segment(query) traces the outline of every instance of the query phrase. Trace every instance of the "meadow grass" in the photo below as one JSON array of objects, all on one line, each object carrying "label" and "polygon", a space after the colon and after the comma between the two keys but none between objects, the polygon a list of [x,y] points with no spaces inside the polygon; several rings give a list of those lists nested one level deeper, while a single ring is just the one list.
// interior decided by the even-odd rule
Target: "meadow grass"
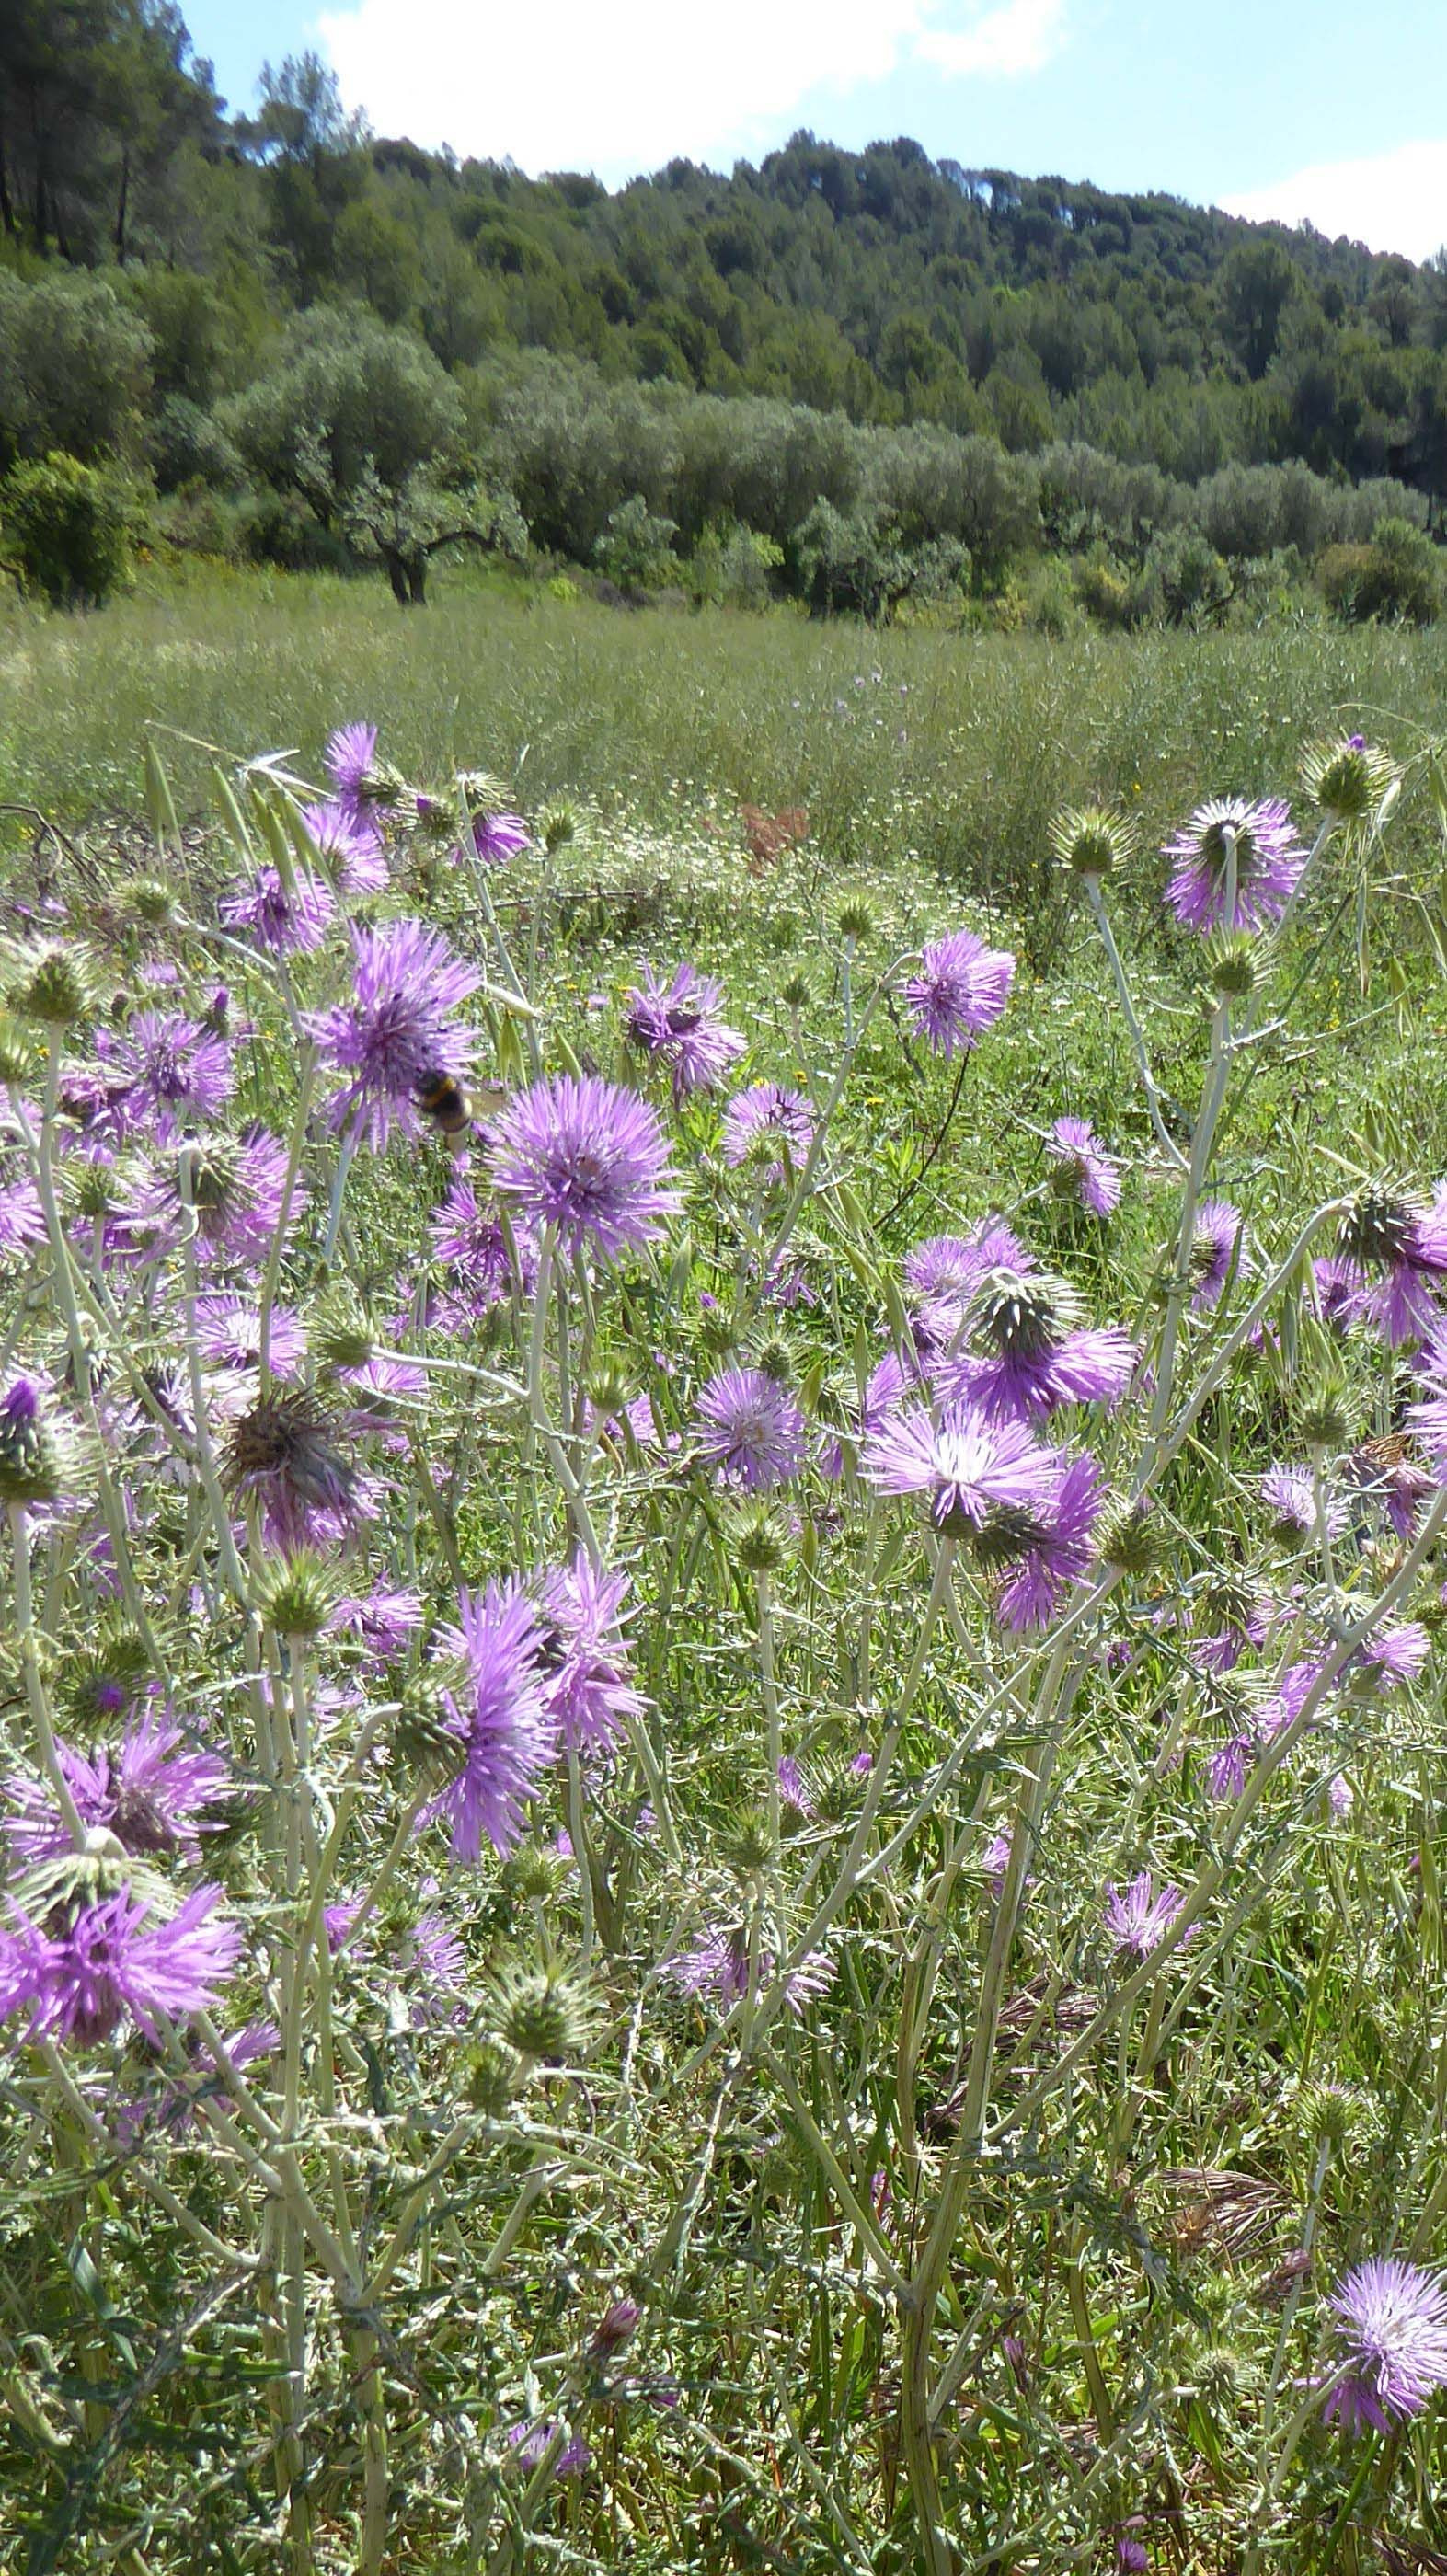
[{"label": "meadow grass", "polygon": [[[340,709],[370,709],[404,770],[434,776],[461,762],[491,766],[530,809],[564,794],[661,824],[711,805],[808,806],[814,846],[837,865],[909,853],[954,884],[1016,904],[1045,892],[1045,829],[1058,806],[1092,792],[1118,796],[1157,840],[1210,781],[1214,790],[1259,793],[1281,785],[1303,737],[1358,720],[1404,755],[1447,727],[1447,633],[1284,624],[1219,634],[996,636],[813,623],[790,614],[623,612],[453,577],[424,612],[400,612],[380,581],[202,571],[183,578],[150,573],[138,594],[89,617],[55,617],[10,606],[0,625],[0,801],[29,800],[66,825],[139,805],[139,744],[152,727],[237,749],[296,745],[313,769]],[[183,806],[196,811],[206,797],[206,757],[170,739],[165,752]]]}]

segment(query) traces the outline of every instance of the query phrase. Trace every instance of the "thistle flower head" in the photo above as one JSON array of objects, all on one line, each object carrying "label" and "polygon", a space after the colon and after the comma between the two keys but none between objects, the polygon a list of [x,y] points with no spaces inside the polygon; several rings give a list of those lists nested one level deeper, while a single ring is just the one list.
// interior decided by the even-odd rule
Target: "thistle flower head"
[{"label": "thistle flower head", "polygon": [[1080,879],[1102,880],[1125,868],[1134,858],[1138,845],[1138,834],[1132,820],[1110,807],[1100,804],[1062,810],[1050,825],[1049,840],[1055,862]]},{"label": "thistle flower head", "polygon": [[1000,1510],[1033,1511],[1050,1503],[1057,1478],[1056,1461],[1017,1423],[991,1423],[963,1410],[941,1425],[928,1410],[894,1414],[862,1443],[861,1472],[881,1493],[922,1497],[937,1528],[957,1534],[974,1535]]},{"label": "thistle flower head", "polygon": [[1244,1220],[1240,1211],[1226,1201],[1204,1200],[1196,1210],[1195,1229],[1187,1261],[1192,1287],[1191,1305],[1195,1311],[1205,1311],[1217,1305],[1233,1273],[1242,1275],[1250,1268],[1243,1242]]},{"label": "thistle flower head", "polygon": [[395,804],[405,792],[405,781],[389,764],[377,761],[377,726],[356,721],[333,732],[324,752],[324,763],[341,803],[355,810]]},{"label": "thistle flower head", "polygon": [[339,1448],[334,1417],[306,1390],[272,1389],[232,1425],[223,1462],[223,1483],[241,1504],[254,1499],[260,1507],[264,1533],[270,1543],[289,1551],[345,1535],[362,1515],[362,1496],[358,1476]]},{"label": "thistle flower head", "polygon": [[1002,1015],[1008,1000],[1017,962],[1010,952],[992,950],[978,935],[962,930],[925,946],[918,971],[905,982],[904,995],[912,1014],[916,1033],[947,1061],[970,1050],[980,1035]]},{"label": "thistle flower head", "polygon": [[83,2047],[100,2043],[128,2018],[155,2047],[163,2046],[167,2025],[185,2021],[214,2002],[242,1947],[239,1927],[217,1911],[222,1893],[216,1886],[197,1887],[171,1917],[159,1916],[150,1897],[123,1883],[112,1891],[51,1905],[39,1920],[16,1903],[0,1923],[0,2020],[16,2012],[28,2014],[28,2035],[61,2038]]},{"label": "thistle flower head", "polygon": [[802,1094],[770,1081],[750,1086],[730,1100],[724,1115],[722,1145],[724,1161],[733,1169],[748,1165],[759,1168],[768,1179],[783,1180],[787,1169],[796,1175],[803,1170],[815,1132],[814,1116]]},{"label": "thistle flower head", "polygon": [[274,957],[315,952],[323,944],[336,910],[335,899],[325,881],[296,868],[288,884],[275,866],[263,866],[247,886],[221,900],[217,913],[228,929],[249,931],[259,947]]},{"label": "thistle flower head", "polygon": [[[1202,804],[1164,849],[1174,866],[1166,888],[1167,900],[1184,926],[1202,932],[1220,928],[1235,932],[1262,928],[1280,919],[1296,891],[1308,856],[1298,840],[1287,805],[1279,799],[1251,800],[1232,796]],[[1234,875],[1234,899],[1228,919],[1228,891]]]},{"label": "thistle flower head", "polygon": [[1158,1891],[1152,1871],[1146,1870],[1121,1889],[1109,1883],[1103,1924],[1114,1949],[1138,1961],[1145,1959],[1165,1937],[1185,1901],[1180,1889],[1165,1883]]},{"label": "thistle flower head", "polygon": [[74,1498],[81,1469],[80,1443],[63,1415],[58,1412],[44,1383],[37,1376],[21,1374],[12,1378],[0,1394],[0,1504],[28,1508],[59,1504]]},{"label": "thistle flower head", "polygon": [[263,1620],[281,1637],[312,1640],[327,1629],[336,1603],[336,1583],[326,1563],[310,1548],[299,1548],[291,1555],[265,1568],[257,1587],[256,1606]]},{"label": "thistle flower head", "polygon": [[1304,791],[1327,818],[1342,824],[1363,821],[1375,811],[1400,772],[1388,753],[1358,735],[1341,735],[1309,745],[1302,754],[1300,771]]},{"label": "thistle flower head", "polygon": [[[225,1764],[210,1750],[189,1740],[171,1715],[149,1710],[113,1744],[99,1746],[89,1757],[58,1741],[58,1757],[81,1822],[92,1832],[110,1834],[122,1852],[143,1860],[178,1855],[194,1861],[208,1814],[228,1793],[231,1778]],[[4,1828],[17,1858],[30,1865],[71,1856],[71,1834],[48,1788],[22,1778],[6,1784],[13,1811]]]},{"label": "thistle flower head", "polygon": [[491,1166],[494,1185],[525,1222],[538,1231],[551,1226],[566,1250],[612,1262],[624,1251],[656,1239],[679,1206],[665,1137],[655,1111],[637,1095],[595,1077],[556,1076],[539,1082],[510,1100],[492,1129]]},{"label": "thistle flower head", "polygon": [[800,1408],[771,1375],[759,1368],[735,1367],[724,1370],[708,1381],[698,1398],[698,1454],[722,1480],[752,1493],[768,1493],[797,1474],[806,1454],[806,1425]]},{"label": "thistle flower head", "polygon": [[471,1863],[479,1858],[484,1837],[504,1856],[520,1840],[538,1780],[557,1754],[559,1724],[544,1702],[538,1616],[519,1583],[513,1580],[501,1586],[491,1581],[482,1593],[459,1593],[459,1625],[441,1630],[438,1644],[461,1665],[466,1684],[447,1704],[457,1755],[456,1775],[424,1813],[425,1820],[440,1819],[450,1823],[454,1857]]},{"label": "thistle flower head", "polygon": [[1119,1164],[1105,1151],[1086,1120],[1066,1116],[1056,1120],[1045,1140],[1051,1191],[1058,1198],[1073,1201],[1099,1218],[1108,1217],[1120,1203],[1122,1188]]},{"label": "thistle flower head", "polygon": [[624,1026],[629,1040],[669,1071],[675,1101],[680,1103],[692,1093],[711,1091],[746,1049],[746,1038],[722,1019],[723,988],[715,979],[702,977],[684,960],[664,985],[647,963],[642,970],[642,983],[626,992]]},{"label": "thistle flower head", "polygon": [[404,918],[376,927],[354,926],[351,933],[354,956],[353,1000],[309,1015],[306,1022],[325,1062],[346,1078],[330,1102],[330,1119],[336,1130],[352,1129],[376,1151],[384,1147],[394,1125],[413,1135],[423,1132],[415,1095],[441,1064],[458,1073],[468,1069],[476,1044],[475,1033],[455,1016],[482,980],[478,971],[455,955],[442,935]]},{"label": "thistle flower head", "polygon": [[94,1015],[97,997],[95,970],[86,952],[77,943],[46,939],[9,943],[0,954],[0,971],[7,1003],[16,1016],[56,1028],[72,1025]]},{"label": "thistle flower head", "polygon": [[1323,2410],[1324,2420],[1341,2424],[1350,2433],[1370,2428],[1386,2434],[1396,2424],[1422,2413],[1435,2393],[1447,2384],[1447,2288],[1440,2276],[1397,2257],[1374,2257],[1356,2267],[1340,2282],[1330,2302],[1346,2373],[1331,2390]]},{"label": "thistle flower head", "polygon": [[581,1981],[557,1969],[537,1970],[517,1968],[504,1971],[494,1984],[488,2013],[498,2038],[521,2061],[524,2072],[537,2062],[553,2066],[576,2064],[587,2054],[595,2018],[593,1999]]}]

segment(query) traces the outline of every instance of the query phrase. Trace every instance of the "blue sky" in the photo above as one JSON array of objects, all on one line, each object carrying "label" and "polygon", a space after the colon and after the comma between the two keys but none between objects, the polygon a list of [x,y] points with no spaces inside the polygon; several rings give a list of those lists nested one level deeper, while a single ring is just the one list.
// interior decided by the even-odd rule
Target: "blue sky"
[{"label": "blue sky", "polygon": [[1177,195],[1318,226],[1421,257],[1447,241],[1447,61],[1441,0],[1386,0],[1368,15],[1337,0],[817,0],[732,0],[722,9],[683,0],[535,0],[520,10],[473,0],[231,0],[191,0],[186,20],[234,107],[250,105],[260,61],[314,45],[334,63],[349,105],[364,107],[377,131],[517,161],[525,168],[591,167],[610,183],[681,153],[726,169],[739,154],[755,158],[801,125],[853,147],[882,135],[913,134],[934,155]]}]

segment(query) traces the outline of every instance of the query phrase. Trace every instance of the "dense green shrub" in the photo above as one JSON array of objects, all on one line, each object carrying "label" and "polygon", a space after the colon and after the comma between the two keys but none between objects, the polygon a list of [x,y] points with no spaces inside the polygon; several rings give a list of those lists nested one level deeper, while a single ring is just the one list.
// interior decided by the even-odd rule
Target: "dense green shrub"
[{"label": "dense green shrub", "polygon": [[110,456],[136,458],[140,449],[143,407],[150,387],[151,333],[101,277],[65,273],[47,274],[30,283],[0,267],[0,468],[18,458],[40,458],[58,450],[89,464]]},{"label": "dense green shrub", "polygon": [[53,451],[41,460],[18,462],[0,484],[0,556],[27,589],[43,596],[55,607],[99,604],[112,594],[127,574],[135,493],[118,473],[93,467],[61,451]]},{"label": "dense green shrub", "polygon": [[1441,553],[1423,531],[1398,517],[1378,519],[1370,543],[1337,545],[1326,550],[1317,569],[1321,586],[1335,613],[1353,623],[1385,618],[1423,626],[1438,616],[1442,601]]}]

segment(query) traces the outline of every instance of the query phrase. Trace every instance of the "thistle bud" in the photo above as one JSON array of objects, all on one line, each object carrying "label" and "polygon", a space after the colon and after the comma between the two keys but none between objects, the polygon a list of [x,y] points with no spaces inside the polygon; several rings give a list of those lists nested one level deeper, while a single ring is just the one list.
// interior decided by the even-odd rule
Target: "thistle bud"
[{"label": "thistle bud", "polygon": [[18,1375],[0,1397],[0,1504],[29,1508],[61,1501],[74,1491],[79,1462],[78,1444],[62,1418],[53,1412],[37,1379]]},{"label": "thistle bud", "polygon": [[12,945],[5,956],[4,981],[9,1004],[17,1016],[56,1028],[71,1025],[92,1015],[97,1004],[93,971],[85,953],[77,944],[46,940]]},{"label": "thistle bud", "polygon": [[1208,944],[1206,958],[1206,982],[1213,1003],[1246,1001],[1256,991],[1262,975],[1262,957],[1258,946],[1248,934],[1226,930],[1215,932]]},{"label": "thistle bud", "polygon": [[840,936],[853,943],[872,937],[876,927],[876,916],[874,908],[866,896],[858,893],[847,895],[841,904],[837,918]]},{"label": "thistle bud", "polygon": [[1152,1505],[1143,1498],[1132,1502],[1122,1500],[1102,1513],[1093,1536],[1098,1559],[1108,1570],[1130,1578],[1141,1578],[1156,1569],[1166,1556],[1169,1542]]},{"label": "thistle bud", "polygon": [[501,1872],[501,1882],[505,1893],[514,1906],[522,1907],[548,1902],[557,1892],[562,1875],[562,1865],[555,1851],[526,1843],[510,1854]]},{"label": "thistle bud", "polygon": [[168,880],[147,875],[138,875],[126,881],[118,891],[119,905],[124,914],[144,928],[159,928],[171,922],[176,914],[175,888]]},{"label": "thistle bud", "polygon": [[21,1089],[29,1082],[35,1066],[34,1050],[24,1029],[7,1014],[0,1014],[0,1087],[7,1089]]},{"label": "thistle bud", "polygon": [[750,1805],[741,1810],[732,1820],[723,1838],[723,1856],[729,1867],[742,1882],[752,1879],[769,1866],[775,1852],[768,1812],[762,1806]]},{"label": "thistle bud", "polygon": [[498,2038],[522,2060],[525,2072],[538,2063],[556,2066],[578,2061],[585,2053],[592,2032],[593,2002],[584,1984],[562,1971],[512,1969],[499,1977],[491,1996],[491,2015]]},{"label": "thistle bud", "polygon": [[782,1332],[768,1335],[751,1351],[751,1363],[775,1383],[785,1387],[793,1386],[796,1378],[798,1354],[794,1344]]},{"label": "thistle bud", "polygon": [[636,2302],[628,2298],[620,2298],[612,2303],[594,2330],[589,2347],[591,2354],[598,2359],[611,2358],[631,2340],[641,2319],[642,2311]]},{"label": "thistle bud", "polygon": [[1081,880],[1098,882],[1127,866],[1136,853],[1137,835],[1132,821],[1110,807],[1095,805],[1062,811],[1050,826],[1050,846],[1057,863]]},{"label": "thistle bud", "polygon": [[1400,773],[1387,752],[1368,743],[1363,736],[1341,736],[1309,746],[1302,754],[1300,772],[1304,789],[1330,821],[1343,824],[1363,820],[1374,812]]},{"label": "thistle bud", "polygon": [[809,1006],[812,997],[810,985],[802,974],[795,973],[785,980],[780,989],[780,997],[786,1008],[792,1011],[799,1011]]},{"label": "thistle bud", "polygon": [[574,808],[566,802],[558,802],[545,807],[539,819],[539,828],[545,849],[551,855],[559,848],[571,843],[576,838],[577,824]]},{"label": "thistle bud", "polygon": [[1355,1412],[1346,1380],[1333,1375],[1323,1377],[1302,1393],[1297,1406],[1297,1420],[1303,1441],[1309,1449],[1338,1450],[1346,1444],[1354,1424]]},{"label": "thistle bud", "polygon": [[332,1371],[365,1367],[377,1354],[377,1339],[372,1322],[354,1291],[344,1282],[331,1286],[320,1301],[308,1334],[308,1348],[319,1366]]},{"label": "thistle bud", "polygon": [[282,1637],[309,1641],[323,1632],[335,1603],[337,1590],[326,1563],[310,1550],[302,1549],[268,1568],[257,1585],[256,1606],[261,1617]]},{"label": "thistle bud", "polygon": [[522,2072],[514,2053],[495,2041],[485,2039],[467,2048],[463,2057],[463,2090],[470,2107],[488,2118],[497,2119],[505,2116]]},{"label": "thistle bud", "polygon": [[776,1573],[787,1563],[791,1550],[789,1533],[781,1517],[766,1505],[758,1505],[739,1512],[731,1521],[725,1533],[725,1543],[739,1566],[748,1573],[768,1575]]}]

